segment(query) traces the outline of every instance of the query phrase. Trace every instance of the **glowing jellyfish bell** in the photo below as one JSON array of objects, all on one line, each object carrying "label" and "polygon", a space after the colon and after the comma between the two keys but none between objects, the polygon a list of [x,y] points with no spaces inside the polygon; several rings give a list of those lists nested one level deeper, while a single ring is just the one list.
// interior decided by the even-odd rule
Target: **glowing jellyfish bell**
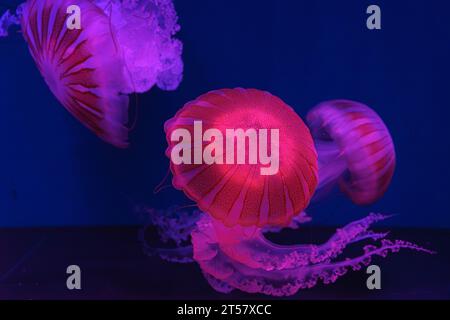
[{"label": "glowing jellyfish bell", "polygon": [[[178,30],[177,17],[171,0],[144,0],[138,1],[124,0],[28,0],[18,8],[16,15],[6,12],[0,20],[0,36],[6,36],[8,27],[21,21],[22,32],[40,72],[54,95],[69,112],[98,136],[104,140],[118,147],[126,147],[128,143],[128,94],[135,92],[145,92],[155,85],[165,90],[174,90],[181,81],[183,66],[181,58],[182,43],[172,37]],[[67,28],[68,15],[67,10],[75,5],[80,8],[80,29]]]},{"label": "glowing jellyfish bell", "polygon": [[312,109],[307,116],[307,122],[313,136],[318,154],[319,168],[319,191],[324,190],[338,182],[342,191],[347,194],[354,203],[361,205],[371,204],[380,198],[386,191],[391,181],[395,168],[396,158],[394,145],[390,133],[381,118],[369,107],[361,103],[348,100],[334,100],[321,103]]},{"label": "glowing jellyfish bell", "polygon": [[[179,129],[185,130],[193,140],[196,135],[195,124],[200,122],[205,136],[203,140],[192,143],[189,152],[189,163],[176,164],[171,160],[174,187],[182,190],[198,204],[199,208],[227,226],[241,225],[248,226],[288,225],[293,217],[301,213],[308,204],[317,184],[317,156],[309,130],[298,115],[280,99],[267,92],[254,89],[237,89],[218,90],[207,93],[188,103],[171,119],[164,125],[169,146],[166,153],[170,158],[180,145]],[[203,156],[211,144],[219,145],[221,151],[214,150],[218,153],[214,164],[194,160],[196,152]],[[237,142],[238,129],[247,134],[244,147]],[[267,156],[268,151],[272,160],[270,164],[261,160],[263,156]],[[264,174],[270,167],[274,170],[269,174]],[[230,130],[237,135],[229,135]],[[262,145],[267,142],[266,148]]]}]

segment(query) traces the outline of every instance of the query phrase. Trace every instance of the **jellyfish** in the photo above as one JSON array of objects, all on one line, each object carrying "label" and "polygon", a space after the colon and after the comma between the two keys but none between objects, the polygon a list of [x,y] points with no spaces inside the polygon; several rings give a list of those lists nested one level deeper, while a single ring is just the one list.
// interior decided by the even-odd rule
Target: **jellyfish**
[{"label": "jellyfish", "polygon": [[[215,152],[213,165],[193,160],[188,164],[175,164],[172,160],[170,167],[173,174],[173,184],[176,188],[184,191],[186,195],[197,203],[200,210],[207,212],[228,226],[239,224],[248,226],[255,225],[262,226],[287,224],[307,206],[317,184],[317,156],[309,130],[298,115],[283,101],[267,92],[253,89],[237,89],[218,90],[207,93],[188,103],[171,119],[166,122],[165,130],[169,146],[166,153],[169,158],[179,145],[178,140],[173,138],[178,129],[186,130],[195,137],[195,122],[202,121],[205,137],[197,143],[193,143],[188,151],[193,158],[196,153],[203,155],[212,149],[211,153]],[[266,165],[258,163],[257,158],[264,158],[268,149],[275,154],[279,152],[279,156],[274,159],[279,165],[277,174],[265,175]],[[240,131],[241,136],[245,136],[245,144],[234,143]],[[270,146],[264,147],[264,142],[268,141],[269,131],[271,137]],[[274,132],[278,132],[277,140],[272,140]],[[232,161],[224,162],[229,159],[230,153]],[[282,147],[282,152],[277,151]]]},{"label": "jellyfish", "polygon": [[[171,0],[56,0],[29,0],[19,6],[15,14],[8,10],[0,20],[0,36],[7,36],[9,27],[20,24],[22,33],[29,47],[30,52],[41,74],[53,94],[64,107],[77,119],[100,138],[116,147],[123,148],[128,146],[128,136],[130,129],[128,115],[130,93],[144,93],[155,85],[164,90],[175,90],[182,79],[183,63],[181,59],[182,43],[172,37],[179,29],[176,12]],[[68,9],[76,5],[80,10],[80,28],[68,28]]]},{"label": "jellyfish", "polygon": [[320,174],[317,195],[327,191],[337,183],[340,188],[355,204],[366,205],[374,203],[385,193],[391,181],[395,168],[396,158],[394,145],[390,134],[385,124],[375,111],[361,103],[349,100],[334,100],[321,103],[308,112],[306,119],[314,140],[318,155],[319,170]]},{"label": "jellyfish", "polygon": [[[292,109],[269,93],[253,89],[227,89],[210,92],[187,104],[165,125],[170,151],[174,148],[171,134],[178,126],[191,131],[195,119],[202,119],[211,127],[223,129],[229,126],[258,127],[273,127],[275,122],[280,130],[280,169],[274,176],[265,177],[261,183],[266,191],[262,192],[255,187],[250,192],[266,199],[258,202],[252,219],[246,219],[247,185],[255,186],[255,181],[260,181],[256,175],[251,175],[246,172],[248,164],[235,164],[237,173],[227,175],[234,168],[222,168],[225,164],[212,163],[208,165],[200,164],[193,166],[171,163],[174,186],[184,191],[187,196],[195,201],[200,209],[187,214],[184,210],[177,219],[177,209],[168,216],[162,211],[156,212],[151,210],[150,215],[164,241],[173,243],[174,247],[158,248],[146,246],[148,252],[160,255],[163,259],[174,262],[197,262],[206,280],[217,291],[227,293],[237,289],[249,293],[259,293],[275,296],[292,296],[301,289],[312,288],[320,281],[326,284],[332,283],[351,270],[358,270],[370,263],[373,256],[385,257],[388,253],[406,249],[429,253],[434,252],[407,241],[386,239],[388,233],[375,232],[370,229],[373,224],[390,216],[378,213],[372,213],[339,229],[323,244],[279,245],[268,240],[266,233],[279,231],[283,228],[301,229],[301,225],[311,219],[304,210],[314,194],[306,191],[314,190],[318,175],[319,185],[332,176],[334,182],[344,178],[344,169],[338,174],[321,173],[327,166],[320,165],[323,155],[319,152],[319,166],[315,166],[316,150],[310,145],[312,137],[298,116],[291,113]],[[383,139],[370,139],[360,132],[371,134],[370,128],[381,128],[381,120],[365,107],[362,113],[348,118],[345,124],[348,129],[341,133],[343,155],[351,158],[357,155],[357,159],[363,163],[374,163],[363,157],[380,157],[377,152],[358,153],[345,148],[345,143],[355,143],[350,139],[344,139],[345,134],[353,137],[359,135],[362,140],[374,142],[385,142],[387,131],[384,126]],[[213,192],[218,185],[220,190],[229,190],[231,199],[217,203],[223,206],[221,211],[212,205],[220,193]],[[383,182],[370,185],[371,201],[379,197],[387,186]],[[283,191],[284,205],[271,205],[269,192]],[[355,246],[363,251],[359,256],[347,257],[343,254],[344,249]],[[308,119],[313,132],[331,122],[326,120],[316,126],[311,115]],[[295,175],[297,184],[303,187],[290,192],[289,175]],[[267,220],[265,211],[260,209],[266,206],[269,218],[272,214],[288,218]],[[270,179],[281,179],[282,183],[275,188],[270,188]],[[301,197],[301,205],[294,207],[287,203],[295,203],[296,196]],[[343,163],[362,174],[361,166]],[[360,176],[351,176],[342,181],[359,181]],[[369,192],[356,192],[357,198]],[[328,158],[330,164],[343,158],[338,159]],[[371,174],[361,175],[370,181]],[[291,166],[293,170],[285,170],[285,165]],[[258,169],[262,164],[252,164]],[[292,137],[297,146],[293,148]],[[225,184],[220,183],[225,175]],[[365,132],[361,126],[368,126]],[[203,177],[202,172],[209,172]]]}]

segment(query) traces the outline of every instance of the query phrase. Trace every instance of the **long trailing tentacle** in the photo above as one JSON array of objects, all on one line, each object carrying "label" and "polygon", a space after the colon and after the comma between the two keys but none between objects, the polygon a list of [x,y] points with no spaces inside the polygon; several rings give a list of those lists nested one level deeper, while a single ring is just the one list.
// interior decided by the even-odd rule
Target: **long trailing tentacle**
[{"label": "long trailing tentacle", "polygon": [[[181,210],[176,205],[166,210],[159,210],[144,208],[138,209],[145,214],[146,220],[146,224],[140,231],[139,236],[140,240],[143,245],[144,252],[149,255],[158,255],[163,259],[171,262],[184,263],[194,262],[193,257],[193,250],[190,241],[190,235],[202,213],[197,210],[190,211],[186,210]],[[172,245],[172,247],[166,248],[156,245],[151,245],[146,239],[146,231],[151,227],[156,227],[161,242],[165,245]]]}]

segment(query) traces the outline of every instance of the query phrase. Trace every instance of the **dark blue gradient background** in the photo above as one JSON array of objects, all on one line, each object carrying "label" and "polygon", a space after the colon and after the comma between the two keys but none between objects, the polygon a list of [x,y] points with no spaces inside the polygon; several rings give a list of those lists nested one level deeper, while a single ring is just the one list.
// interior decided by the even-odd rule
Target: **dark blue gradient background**
[{"label": "dark blue gradient background", "polygon": [[[316,224],[341,225],[374,211],[399,214],[386,223],[395,226],[450,227],[449,197],[450,193],[450,125],[450,18],[450,2],[442,0],[424,1],[379,1],[351,0],[339,1],[199,0],[191,1],[175,0],[182,29],[178,36],[184,43],[185,76],[181,87],[175,92],[163,92],[156,88],[138,98],[139,116],[137,126],[130,136],[131,148],[121,151],[102,142],[73,118],[53,97],[40,75],[20,34],[0,40],[0,104],[2,112],[0,119],[0,226],[49,226],[139,224],[139,216],[133,210],[134,205],[143,203],[150,207],[165,208],[174,204],[182,205],[192,203],[179,191],[168,189],[155,195],[153,189],[167,173],[168,161],[164,154],[166,146],[163,124],[186,102],[211,89],[240,86],[265,89],[282,98],[302,116],[318,102],[329,99],[346,98],[365,102],[377,111],[390,129],[395,142],[398,158],[397,169],[391,186],[384,198],[371,207],[357,207],[337,192],[310,210]],[[382,7],[382,31],[366,30],[366,7],[374,2]]]}]

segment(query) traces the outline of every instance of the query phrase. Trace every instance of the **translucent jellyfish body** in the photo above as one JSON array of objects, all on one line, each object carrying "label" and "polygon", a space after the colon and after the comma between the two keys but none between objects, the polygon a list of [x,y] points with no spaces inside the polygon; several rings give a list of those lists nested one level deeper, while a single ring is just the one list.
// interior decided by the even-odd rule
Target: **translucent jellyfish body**
[{"label": "translucent jellyfish body", "polygon": [[[181,81],[183,66],[181,58],[182,46],[181,42],[171,37],[178,31],[177,17],[171,0],[114,0],[110,1],[96,0],[28,0],[19,7],[15,15],[7,11],[0,21],[0,35],[6,35],[8,27],[21,21],[22,32],[40,72],[54,95],[68,111],[98,136],[107,142],[119,147],[126,147],[128,143],[128,94],[135,92],[145,92],[155,85],[165,90],[175,89]],[[67,28],[68,8],[75,5],[80,9],[80,29]]]},{"label": "translucent jellyfish body", "polygon": [[321,103],[312,109],[307,116],[307,122],[313,136],[318,154],[319,168],[319,190],[324,190],[331,185],[338,183],[342,191],[346,193],[354,203],[361,205],[370,204],[379,199],[386,191],[392,178],[395,168],[396,158],[394,146],[390,133],[381,118],[369,107],[361,103],[348,100],[334,100]]},{"label": "translucent jellyfish body", "polygon": [[[166,122],[165,129],[169,146],[166,152],[169,158],[175,153],[185,152],[189,162],[177,163],[171,160],[171,170],[173,174],[173,185],[184,192],[197,203],[200,209],[208,213],[228,226],[241,225],[251,226],[286,225],[307,206],[317,183],[317,156],[309,130],[298,115],[280,99],[267,92],[254,89],[238,89],[217,90],[207,93],[188,103],[171,119]],[[256,161],[269,152],[278,168],[269,175],[263,173],[270,165]],[[229,136],[230,129],[234,134],[240,129],[242,134],[247,133],[245,146],[236,141],[236,135]],[[192,142],[196,135],[195,123],[201,123],[205,138]],[[215,157],[214,162],[196,161],[195,155],[204,156],[211,153]],[[181,138],[178,133],[186,133],[189,138]],[[178,149],[183,143],[188,143],[188,148]],[[273,132],[277,133],[276,142],[273,137]],[[230,154],[232,161],[228,161]],[[267,140],[267,145],[262,147]],[[254,156],[254,161],[249,160]]]},{"label": "translucent jellyfish body", "polygon": [[175,90],[181,82],[183,73],[182,48],[182,42],[172,37],[181,29],[177,22],[178,18],[172,0],[93,0],[94,4],[102,9],[111,22],[114,30],[114,35],[118,45],[122,50],[127,71],[131,77],[132,91],[137,92],[145,92],[155,85],[164,90]]}]

